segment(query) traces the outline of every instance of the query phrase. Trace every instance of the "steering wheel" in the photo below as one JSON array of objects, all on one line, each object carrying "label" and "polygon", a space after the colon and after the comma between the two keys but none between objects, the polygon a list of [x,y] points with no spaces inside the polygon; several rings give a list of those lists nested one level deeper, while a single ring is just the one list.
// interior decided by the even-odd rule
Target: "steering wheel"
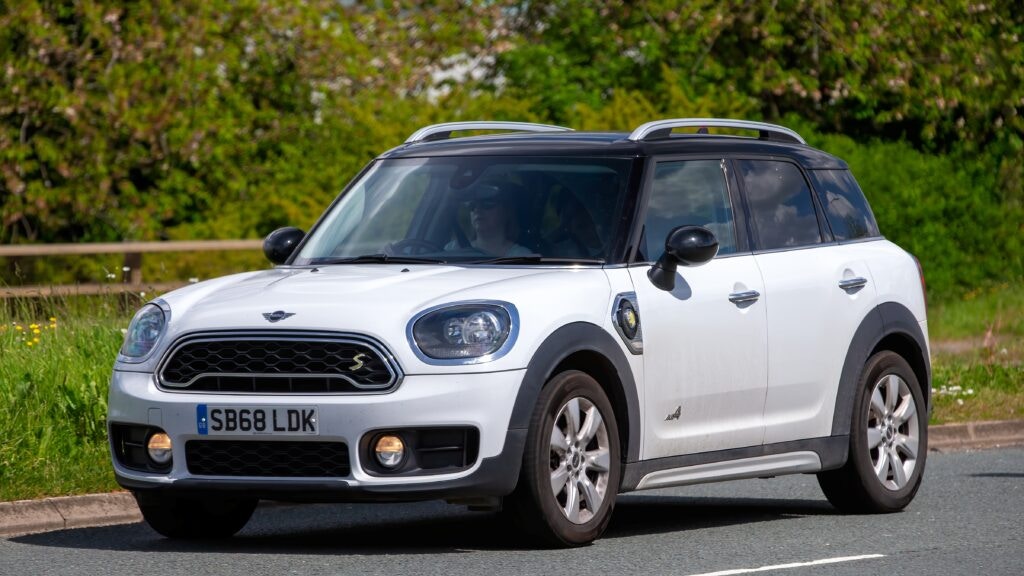
[{"label": "steering wheel", "polygon": [[417,255],[443,251],[443,247],[438,244],[427,240],[414,238],[409,238],[389,244],[385,248],[385,253],[391,255]]}]

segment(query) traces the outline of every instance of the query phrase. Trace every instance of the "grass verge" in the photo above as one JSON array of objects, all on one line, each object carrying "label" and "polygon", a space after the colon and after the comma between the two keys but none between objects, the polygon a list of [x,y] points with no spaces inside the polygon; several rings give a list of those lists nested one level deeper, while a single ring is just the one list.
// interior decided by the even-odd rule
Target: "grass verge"
[{"label": "grass verge", "polygon": [[122,339],[121,328],[125,327],[131,314],[124,309],[136,306],[138,298],[108,297],[64,299],[60,298],[6,301],[0,311],[0,414],[0,501],[69,494],[108,491],[118,488],[112,475],[106,441],[107,384],[112,364]]},{"label": "grass verge", "polygon": [[[0,501],[116,490],[109,460],[105,424],[107,384],[111,368],[129,319],[141,300],[138,296],[111,296],[20,300],[0,303],[0,407]],[[933,424],[977,420],[1024,418],[1024,294],[1006,286],[933,307],[929,314],[933,348]]]},{"label": "grass verge", "polygon": [[992,289],[975,291],[958,300],[945,303],[930,311],[930,327],[932,346],[934,407],[931,422],[937,424],[975,420],[1024,419],[1024,291],[1012,289],[1007,283]]}]

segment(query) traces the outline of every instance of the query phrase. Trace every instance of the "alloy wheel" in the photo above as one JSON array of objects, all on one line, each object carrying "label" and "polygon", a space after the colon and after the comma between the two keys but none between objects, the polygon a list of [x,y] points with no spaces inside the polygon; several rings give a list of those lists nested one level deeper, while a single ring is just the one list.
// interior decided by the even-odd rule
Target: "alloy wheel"
[{"label": "alloy wheel", "polygon": [[877,478],[885,488],[895,491],[906,487],[917,465],[920,438],[918,410],[912,393],[906,381],[896,374],[888,374],[881,377],[873,387],[868,407],[867,430],[867,446],[872,467]]},{"label": "alloy wheel", "polygon": [[568,400],[558,411],[551,430],[550,441],[550,484],[553,495],[564,516],[573,524],[583,524],[591,520],[597,514],[606,496],[610,471],[609,435],[605,421],[599,409],[585,397],[575,397]]}]

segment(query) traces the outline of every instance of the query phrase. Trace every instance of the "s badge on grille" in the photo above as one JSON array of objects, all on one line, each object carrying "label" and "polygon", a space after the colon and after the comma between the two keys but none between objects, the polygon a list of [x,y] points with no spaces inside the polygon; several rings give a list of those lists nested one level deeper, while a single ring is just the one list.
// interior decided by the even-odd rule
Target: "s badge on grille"
[{"label": "s badge on grille", "polygon": [[280,310],[270,313],[263,313],[263,317],[268,321],[272,323],[275,323],[282,320],[294,315],[294,313],[290,313]]},{"label": "s badge on grille", "polygon": [[359,353],[351,359],[355,362],[349,369],[351,371],[357,371],[365,365],[364,359],[368,359],[367,355],[363,353]]}]

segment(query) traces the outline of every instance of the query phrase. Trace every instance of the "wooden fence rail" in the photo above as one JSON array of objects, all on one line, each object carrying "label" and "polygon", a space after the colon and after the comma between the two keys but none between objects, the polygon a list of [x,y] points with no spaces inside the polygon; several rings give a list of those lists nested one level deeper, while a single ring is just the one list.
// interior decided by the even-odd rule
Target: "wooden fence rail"
[{"label": "wooden fence rail", "polygon": [[203,241],[130,242],[118,243],[86,243],[19,245],[0,246],[0,257],[29,257],[104,254],[124,254],[124,267],[128,268],[128,273],[122,283],[98,283],[44,286],[0,286],[0,298],[78,295],[89,295],[146,291],[164,291],[185,285],[185,281],[145,284],[142,278],[142,256],[147,253],[170,252],[223,251],[254,250],[262,248],[262,240],[209,240]]}]

